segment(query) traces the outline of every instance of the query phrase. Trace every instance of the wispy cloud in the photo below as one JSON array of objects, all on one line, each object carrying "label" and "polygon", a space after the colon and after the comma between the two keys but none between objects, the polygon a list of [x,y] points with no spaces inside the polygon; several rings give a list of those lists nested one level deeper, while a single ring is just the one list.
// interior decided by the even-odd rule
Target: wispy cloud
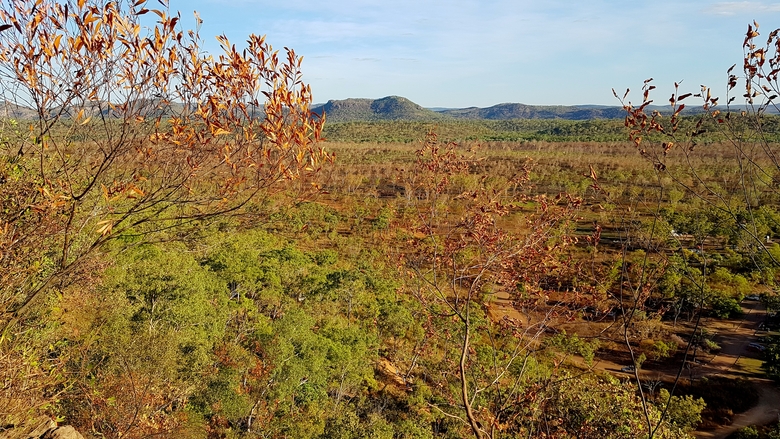
[{"label": "wispy cloud", "polygon": [[719,2],[706,9],[705,12],[716,15],[727,16],[750,14],[754,15],[766,13],[780,12],[780,3],[768,3],[758,2],[742,1],[740,2]]}]

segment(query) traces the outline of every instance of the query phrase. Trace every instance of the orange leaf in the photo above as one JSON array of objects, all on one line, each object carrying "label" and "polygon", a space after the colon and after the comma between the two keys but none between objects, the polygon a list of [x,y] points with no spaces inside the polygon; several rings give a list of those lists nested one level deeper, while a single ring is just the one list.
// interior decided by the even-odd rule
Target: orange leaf
[{"label": "orange leaf", "polygon": [[99,19],[97,18],[99,17],[94,16],[91,12],[83,19],[85,25],[87,25]]},{"label": "orange leaf", "polygon": [[96,232],[102,235],[103,236],[110,234],[113,227],[113,224],[111,220],[105,220],[97,223],[97,224],[102,226],[98,228]]}]

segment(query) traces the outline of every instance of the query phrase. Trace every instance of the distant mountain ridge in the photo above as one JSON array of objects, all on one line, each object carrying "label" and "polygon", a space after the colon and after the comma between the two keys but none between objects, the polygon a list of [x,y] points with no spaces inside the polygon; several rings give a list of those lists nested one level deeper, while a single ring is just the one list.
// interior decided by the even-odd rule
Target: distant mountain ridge
[{"label": "distant mountain ridge", "polygon": [[[83,111],[83,117],[93,117],[101,115],[107,118],[118,118],[127,112],[111,106],[104,102],[87,102],[84,106],[54,107],[49,108],[47,117],[60,117],[64,119],[73,117]],[[129,113],[151,117],[155,117],[159,115],[180,114],[184,109],[183,103],[165,102],[159,99],[140,99],[125,104],[130,106]],[[23,120],[33,120],[38,118],[38,112],[34,109],[7,101],[0,101],[0,118],[7,118]]]},{"label": "distant mountain ridge", "polygon": [[555,119],[576,120],[599,119],[611,119],[623,117],[626,112],[620,107],[567,106],[539,106],[516,103],[503,103],[485,108],[472,107],[468,108],[442,110],[438,112],[458,119],[478,119],[497,120],[520,119]]},{"label": "distant mountain ridge", "polygon": [[[425,108],[405,98],[397,96],[390,96],[379,99],[359,99],[331,100],[326,103],[314,107],[313,111],[319,114],[325,113],[328,121],[337,123],[341,122],[405,120],[412,121],[440,121],[464,119],[469,120],[553,119],[572,120],[613,119],[625,117],[625,110],[619,106],[582,105],[578,106],[552,106],[530,105],[518,103],[504,103],[485,108],[474,107],[462,108]],[[657,109],[662,112],[670,112],[669,107],[653,106],[647,110]],[[696,111],[686,109],[684,113],[689,114]]]},{"label": "distant mountain ridge", "polygon": [[18,105],[8,101],[0,101],[0,118],[6,118],[24,120],[32,120],[38,117],[37,111],[27,107]]},{"label": "distant mountain ridge", "polygon": [[[457,108],[425,108],[404,97],[396,96],[389,96],[380,99],[352,98],[341,100],[331,100],[326,103],[313,106],[312,111],[318,114],[325,113],[328,121],[332,123],[378,121],[433,121],[478,120],[554,119],[563,120],[619,119],[625,117],[625,110],[619,106],[584,105],[563,106],[530,105],[519,103],[503,103],[484,108],[477,107]],[[179,112],[183,109],[181,103],[162,103],[155,100],[133,102],[135,109],[149,116]],[[38,116],[35,110],[6,101],[0,101],[0,117],[7,117],[19,119],[33,119]],[[99,108],[95,103],[85,108],[89,115],[101,112],[108,117],[115,117],[114,112],[108,108]],[[665,114],[671,113],[670,107],[652,105],[645,109],[648,113],[655,110]],[[684,114],[693,114],[700,113],[701,109],[692,106],[684,110]],[[63,112],[65,117],[75,114],[74,109],[68,108]],[[257,114],[262,115],[262,108],[256,108]]]}]

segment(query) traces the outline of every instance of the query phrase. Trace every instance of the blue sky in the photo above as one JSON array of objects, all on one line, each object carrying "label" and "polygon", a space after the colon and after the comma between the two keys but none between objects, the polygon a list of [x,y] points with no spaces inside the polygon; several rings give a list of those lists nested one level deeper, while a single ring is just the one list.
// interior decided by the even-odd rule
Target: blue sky
[{"label": "blue sky", "polygon": [[264,34],[275,49],[289,46],[303,57],[304,80],[311,84],[316,102],[354,97],[376,98],[399,94],[425,107],[484,107],[505,102],[556,105],[592,104],[617,105],[610,89],[615,88],[621,94],[628,87],[638,91],[644,79],[652,77],[659,91],[655,96],[656,103],[665,104],[677,80],[689,91],[698,91],[700,84],[710,85],[717,95],[725,95],[726,71],[734,62],[741,66],[743,38],[749,22],[759,21],[762,38],[780,25],[780,2],[743,1],[729,2],[650,0],[637,1],[489,0],[361,0],[326,1],[290,0],[170,0],[170,7],[189,20],[196,9],[204,20],[201,33],[213,53],[219,48],[213,36],[224,33],[239,47],[249,33]]}]

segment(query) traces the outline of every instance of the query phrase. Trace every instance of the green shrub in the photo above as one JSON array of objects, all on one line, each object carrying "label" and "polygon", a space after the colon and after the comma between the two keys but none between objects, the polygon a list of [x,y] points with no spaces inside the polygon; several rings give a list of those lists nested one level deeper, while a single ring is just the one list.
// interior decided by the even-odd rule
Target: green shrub
[{"label": "green shrub", "polygon": [[663,405],[668,403],[667,411],[666,415],[668,420],[671,424],[684,431],[690,431],[694,430],[701,420],[701,412],[707,406],[703,398],[694,399],[692,395],[682,396],[670,396],[668,390],[661,388],[659,394],[659,402]]},{"label": "green shrub", "polygon": [[734,298],[715,293],[710,299],[710,304],[713,314],[718,317],[724,319],[725,319],[742,314],[742,309],[739,303]]},{"label": "green shrub", "polygon": [[759,432],[755,427],[751,426],[747,426],[740,429],[735,432],[728,437],[730,439],[759,439]]}]

